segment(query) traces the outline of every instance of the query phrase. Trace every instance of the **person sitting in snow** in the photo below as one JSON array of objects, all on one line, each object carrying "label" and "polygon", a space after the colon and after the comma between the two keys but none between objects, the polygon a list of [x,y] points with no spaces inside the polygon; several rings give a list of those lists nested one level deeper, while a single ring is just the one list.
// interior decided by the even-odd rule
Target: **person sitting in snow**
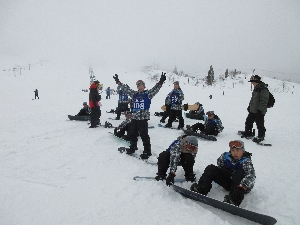
[{"label": "person sitting in snow", "polygon": [[[114,129],[114,135],[127,141],[130,141],[131,129],[131,121],[132,113],[128,111],[125,115],[126,119],[126,120],[122,122],[119,126]],[[127,135],[125,135],[125,132],[127,132]]]},{"label": "person sitting in snow", "polygon": [[91,116],[91,110],[87,103],[88,102],[83,102],[83,107],[76,116]]},{"label": "person sitting in snow", "polygon": [[[155,178],[157,181],[162,180],[166,180],[166,185],[170,186],[170,185],[174,183],[174,179],[178,164],[182,166],[185,172],[185,177],[186,181],[190,181],[195,182],[196,178],[193,171],[193,167],[195,162],[195,158],[198,150],[198,140],[195,136],[181,135],[174,141],[172,143],[167,149],[159,154],[158,161],[158,172]],[[168,177],[166,175],[167,171],[170,166],[170,171]]]},{"label": "person sitting in snow", "polygon": [[251,159],[252,154],[246,151],[245,152],[244,142],[239,140],[229,141],[229,145],[230,149],[229,152],[224,152],[217,160],[217,166],[211,164],[206,167],[203,173],[198,182],[191,185],[190,190],[199,193],[203,195],[207,195],[212,187],[212,182],[214,182],[221,186],[228,191],[230,191],[229,194],[224,196],[224,202],[238,206],[240,205],[244,198],[244,195],[250,192],[254,186],[255,180],[256,179],[255,172]]},{"label": "person sitting in snow", "polygon": [[190,110],[189,113],[187,113],[185,114],[187,118],[199,120],[205,120],[205,115],[203,105],[198,102],[194,103],[198,105],[198,109],[196,110]]},{"label": "person sitting in snow", "polygon": [[133,111],[131,125],[131,132],[130,147],[127,151],[127,154],[133,154],[137,148],[137,138],[139,134],[143,142],[144,150],[140,157],[143,159],[148,159],[151,155],[151,147],[150,138],[148,134],[148,121],[150,118],[150,113],[149,111],[151,103],[151,99],[158,93],[163,84],[166,79],[165,73],[162,73],[160,80],[153,88],[149,90],[145,90],[145,82],[141,80],[136,81],[136,85],[138,90],[136,91],[129,88],[129,86],[120,82],[117,73],[113,77],[118,85],[119,89],[132,98],[133,104]]},{"label": "person sitting in snow", "polygon": [[187,130],[189,130],[196,133],[199,128],[200,132],[205,134],[206,135],[212,135],[217,136],[224,128],[222,125],[221,119],[216,115],[215,116],[214,111],[209,111],[206,113],[207,117],[205,121],[205,124],[199,123],[197,123],[191,126],[189,125],[186,126]]}]

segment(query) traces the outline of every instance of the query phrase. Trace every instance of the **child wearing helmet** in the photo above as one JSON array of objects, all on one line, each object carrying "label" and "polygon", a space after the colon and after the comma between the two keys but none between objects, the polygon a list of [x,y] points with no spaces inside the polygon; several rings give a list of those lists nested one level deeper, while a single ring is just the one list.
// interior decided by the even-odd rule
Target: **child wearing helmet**
[{"label": "child wearing helmet", "polygon": [[[195,175],[193,171],[193,167],[195,162],[195,158],[198,150],[198,139],[194,136],[181,135],[174,141],[172,143],[167,149],[159,154],[158,161],[158,172],[155,178],[157,180],[166,180],[166,185],[170,186],[170,185],[174,183],[174,179],[176,170],[178,165],[182,165],[185,172],[185,177],[186,181],[190,181],[194,182],[196,180]],[[168,177],[166,175],[167,171],[170,166],[170,171]]]},{"label": "child wearing helmet", "polygon": [[204,171],[198,182],[193,184],[190,189],[195,192],[197,192],[204,195],[208,194],[212,187],[212,181],[218,184],[228,191],[230,193],[224,197],[224,202],[235,205],[235,206],[239,206],[244,198],[244,194],[246,194],[250,192],[254,186],[255,180],[256,179],[255,172],[252,162],[251,158],[252,154],[246,151],[245,152],[244,142],[240,140],[229,141],[229,152],[224,152],[217,160],[217,166],[212,164],[207,166]]}]

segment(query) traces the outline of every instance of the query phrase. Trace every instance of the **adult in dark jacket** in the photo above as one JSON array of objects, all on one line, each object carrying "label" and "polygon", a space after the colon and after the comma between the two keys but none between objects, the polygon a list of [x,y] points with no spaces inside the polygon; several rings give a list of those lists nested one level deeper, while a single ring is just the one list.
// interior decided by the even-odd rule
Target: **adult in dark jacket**
[{"label": "adult in dark jacket", "polygon": [[99,81],[97,80],[93,82],[90,87],[89,99],[89,103],[91,110],[91,126],[88,128],[95,128],[97,127],[95,126],[100,124],[100,113],[101,115],[100,109],[99,102],[101,99],[101,98],[98,91],[99,83]]},{"label": "adult in dark jacket", "polygon": [[224,196],[224,202],[225,202],[239,206],[244,198],[244,194],[246,194],[250,192],[254,186],[255,180],[256,179],[255,172],[251,159],[251,153],[245,151],[244,142],[239,140],[235,140],[228,143],[230,148],[229,152],[224,152],[217,160],[217,166],[211,164],[206,167],[203,173],[198,182],[193,184],[190,189],[201,194],[206,195],[208,194],[212,187],[212,181],[218,184],[228,191],[230,191],[229,194]]},{"label": "adult in dark jacket", "polygon": [[83,102],[83,107],[79,112],[77,115],[78,116],[91,116],[91,110],[89,106],[88,107],[87,102]]},{"label": "adult in dark jacket", "polygon": [[162,86],[163,82],[166,80],[166,76],[162,73],[160,80],[153,88],[149,90],[145,90],[145,85],[144,81],[140,80],[137,81],[136,84],[138,90],[136,91],[129,88],[129,86],[120,82],[117,74],[113,77],[121,90],[126,94],[132,98],[133,104],[133,110],[131,126],[131,134],[130,147],[127,151],[127,154],[133,154],[137,148],[137,138],[139,134],[143,142],[144,150],[140,157],[143,159],[148,159],[151,155],[151,147],[150,138],[148,134],[148,121],[150,118],[150,113],[149,111],[151,103],[151,99],[157,94]]},{"label": "adult in dark jacket", "polygon": [[39,100],[38,91],[36,88],[34,92],[35,94],[35,99],[38,98]]},{"label": "adult in dark jacket", "polygon": [[166,102],[166,104],[171,105],[170,110],[168,122],[165,126],[166,127],[172,127],[172,123],[176,120],[176,116],[179,120],[179,124],[177,129],[182,129],[184,126],[184,120],[182,116],[182,102],[184,99],[184,94],[181,89],[179,85],[179,81],[176,81],[172,84],[174,84],[174,89],[169,93],[167,98],[168,102]]},{"label": "adult in dark jacket", "polygon": [[106,99],[110,99],[110,91],[111,91],[109,86],[106,90]]},{"label": "adult in dark jacket", "polygon": [[[174,179],[176,170],[177,170],[177,166],[182,165],[185,172],[185,177],[186,181],[190,181],[195,182],[196,179],[193,171],[193,167],[195,162],[195,158],[198,151],[198,139],[194,136],[181,135],[174,141],[172,143],[167,149],[159,154],[158,161],[158,172],[155,178],[157,180],[166,180],[166,184],[169,186],[174,183]],[[166,175],[167,171],[170,166],[170,171],[168,177]]]},{"label": "adult in dark jacket", "polygon": [[260,142],[264,140],[266,129],[264,125],[264,118],[267,111],[267,106],[269,99],[269,92],[267,88],[267,85],[261,81],[261,77],[257,75],[251,77],[249,82],[254,86],[251,99],[249,103],[249,105],[247,109],[248,113],[245,124],[245,131],[242,132],[242,135],[248,137],[252,136],[252,133],[253,123],[256,122],[258,132],[258,136],[253,138],[254,143],[255,142]]}]

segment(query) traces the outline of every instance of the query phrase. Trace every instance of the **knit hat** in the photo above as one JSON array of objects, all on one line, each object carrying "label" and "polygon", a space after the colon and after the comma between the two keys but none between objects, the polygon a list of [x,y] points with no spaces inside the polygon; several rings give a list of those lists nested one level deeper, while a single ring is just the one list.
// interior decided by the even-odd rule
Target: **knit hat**
[{"label": "knit hat", "polygon": [[251,76],[250,80],[247,82],[252,82],[261,83],[261,77],[257,75],[253,75],[255,76]]},{"label": "knit hat", "polygon": [[176,84],[179,85],[179,81],[176,81],[172,84]]},{"label": "knit hat", "polygon": [[197,147],[198,145],[198,139],[194,136],[188,136],[184,139],[186,139],[186,143]]},{"label": "knit hat", "polygon": [[245,151],[244,142],[240,140],[233,140],[235,141],[230,141],[229,144],[230,149],[235,148],[239,149],[240,150]]},{"label": "knit hat", "polygon": [[97,84],[101,83],[97,80],[93,82],[96,84]]},{"label": "knit hat", "polygon": [[87,105],[87,102],[83,102],[83,105]]}]

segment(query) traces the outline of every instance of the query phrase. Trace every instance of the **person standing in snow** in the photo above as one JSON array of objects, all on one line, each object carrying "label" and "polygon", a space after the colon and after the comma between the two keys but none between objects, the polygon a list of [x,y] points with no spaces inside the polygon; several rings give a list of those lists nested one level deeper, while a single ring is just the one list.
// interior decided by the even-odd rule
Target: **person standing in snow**
[{"label": "person standing in snow", "polygon": [[91,126],[88,128],[96,128],[97,125],[99,125],[100,109],[99,102],[101,99],[101,98],[98,91],[99,81],[97,80],[93,82],[90,87],[89,99],[89,103],[91,110]]},{"label": "person standing in snow", "polygon": [[251,83],[254,87],[252,94],[252,96],[247,109],[248,113],[245,124],[245,131],[241,132],[242,136],[248,137],[252,137],[252,132],[253,124],[255,121],[257,126],[258,132],[258,136],[253,138],[254,143],[255,142],[260,142],[264,140],[265,136],[266,129],[264,125],[264,118],[267,111],[267,106],[269,99],[269,92],[267,88],[267,85],[261,81],[261,77],[257,75],[253,76],[252,75],[249,82],[252,82]]},{"label": "person standing in snow", "polygon": [[143,142],[144,150],[140,157],[143,159],[148,159],[151,155],[151,147],[150,138],[148,134],[148,121],[150,118],[150,114],[149,110],[150,108],[151,100],[159,91],[163,84],[166,79],[165,73],[162,73],[160,80],[153,88],[149,90],[145,90],[145,85],[144,81],[140,80],[137,81],[136,84],[138,90],[136,91],[129,88],[129,86],[120,82],[117,73],[113,77],[118,85],[118,88],[131,97],[133,102],[133,112],[131,124],[131,130],[130,147],[127,151],[127,154],[133,154],[137,148],[137,138],[140,133],[141,138]]},{"label": "person standing in snow", "polygon": [[109,86],[106,90],[106,99],[110,99],[110,88]]},{"label": "person standing in snow", "polygon": [[182,116],[182,102],[184,99],[184,94],[181,89],[179,85],[179,81],[176,81],[172,84],[174,84],[174,88],[168,95],[166,104],[167,104],[171,105],[170,110],[168,122],[168,123],[164,126],[168,128],[172,127],[172,123],[176,120],[176,116],[179,120],[179,124],[177,129],[182,129],[184,126],[184,120]]},{"label": "person standing in snow", "polygon": [[251,159],[252,154],[246,151],[245,152],[244,142],[239,140],[229,141],[229,145],[230,149],[229,152],[224,152],[217,160],[217,166],[211,164],[206,167],[202,175],[197,183],[192,184],[190,190],[199,193],[203,195],[207,195],[212,187],[212,182],[214,182],[221,186],[228,191],[230,191],[229,194],[224,196],[224,202],[235,205],[235,206],[239,206],[244,198],[244,194],[246,194],[250,192],[254,186],[255,180],[256,179],[255,172]]},{"label": "person standing in snow", "polygon": [[35,99],[38,98],[39,100],[38,91],[36,88],[34,92],[35,94]]},{"label": "person standing in snow", "polygon": [[122,91],[120,86],[118,86],[117,89],[117,91],[119,95],[118,106],[116,112],[117,115],[115,119],[118,120],[120,120],[121,113],[124,112],[129,111],[128,105],[129,103],[129,99],[127,94],[123,91]]},{"label": "person standing in snow", "polygon": [[214,114],[214,111],[209,111],[206,113],[207,117],[205,120],[205,124],[199,123],[197,123],[191,126],[189,125],[186,126],[187,130],[194,132],[198,132],[196,131],[199,130],[206,135],[212,135],[216,136],[221,132],[222,132],[224,128],[220,119],[217,115]]},{"label": "person standing in snow", "polygon": [[[174,184],[174,180],[176,169],[177,171],[177,166],[182,165],[185,172],[185,177],[186,181],[195,182],[196,178],[193,171],[193,167],[195,162],[195,158],[198,150],[198,139],[193,136],[181,135],[174,141],[172,143],[167,149],[159,154],[158,161],[158,172],[155,178],[157,181],[162,180],[166,180],[166,185],[171,186],[169,185]],[[167,171],[170,166],[170,171],[168,177],[166,175]]]}]

